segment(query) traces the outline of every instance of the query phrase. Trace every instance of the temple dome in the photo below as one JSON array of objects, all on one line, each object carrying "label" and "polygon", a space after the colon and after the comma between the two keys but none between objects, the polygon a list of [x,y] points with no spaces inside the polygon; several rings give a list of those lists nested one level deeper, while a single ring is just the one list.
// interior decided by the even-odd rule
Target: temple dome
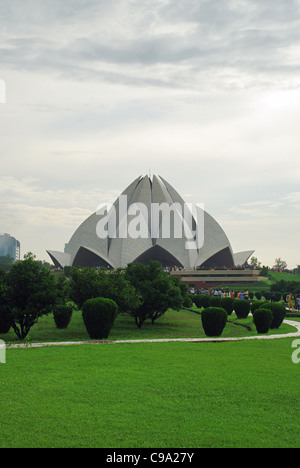
[{"label": "temple dome", "polygon": [[[232,267],[236,264],[236,260],[246,262],[253,252],[249,251],[234,255],[229,241],[225,233],[218,223],[205,210],[201,215],[201,244],[196,242],[199,229],[199,220],[192,214],[182,198],[172,186],[161,177],[153,175],[153,178],[140,176],[125,189],[112,206],[101,212],[97,211],[84,221],[75,232],[66,246],[64,252],[47,251],[55,265],[60,268],[66,266],[123,268],[130,263],[138,262],[147,263],[152,259],[157,260],[164,266],[194,267],[203,266],[221,266]],[[100,221],[105,228],[99,236]],[[181,235],[178,235],[178,227],[182,226]],[[187,224],[186,212],[190,223]],[[197,213],[202,212],[199,207]]]}]

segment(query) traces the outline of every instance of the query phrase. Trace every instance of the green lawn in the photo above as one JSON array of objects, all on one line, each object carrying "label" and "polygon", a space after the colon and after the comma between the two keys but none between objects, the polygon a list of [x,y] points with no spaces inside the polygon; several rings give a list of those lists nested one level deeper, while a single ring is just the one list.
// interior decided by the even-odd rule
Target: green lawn
[{"label": "green lawn", "polygon": [[300,447],[299,425],[300,413],[300,397],[299,388],[300,366],[292,363],[292,339],[248,341],[229,343],[173,343],[109,344],[16,349],[7,349],[7,363],[0,365],[1,393],[0,447],[78,447],[133,448],[256,447]]},{"label": "green lawn", "polygon": [[[6,353],[6,364],[0,364],[1,392],[0,448],[31,447],[173,448],[232,447],[300,447],[299,425],[300,401],[299,384],[300,366],[292,363],[292,338],[283,338],[279,340],[255,340],[236,342],[202,343],[171,342],[167,343],[98,344],[36,348],[7,348]],[[146,322],[141,330],[137,329],[132,318],[124,314],[118,317],[109,339],[125,339],[191,337],[205,337],[199,315],[185,310],[177,312],[170,310],[153,326]],[[30,336],[31,341],[64,341],[88,340],[80,312],[75,312],[67,330],[56,330],[52,316],[45,317],[33,327]],[[238,321],[234,315],[228,318],[240,324],[227,323],[223,336],[244,336],[257,335],[254,326],[251,332],[240,325],[252,325],[252,317]],[[0,337],[6,341],[16,342],[16,336],[11,332]],[[288,332],[296,329],[283,324],[279,331]]]}]

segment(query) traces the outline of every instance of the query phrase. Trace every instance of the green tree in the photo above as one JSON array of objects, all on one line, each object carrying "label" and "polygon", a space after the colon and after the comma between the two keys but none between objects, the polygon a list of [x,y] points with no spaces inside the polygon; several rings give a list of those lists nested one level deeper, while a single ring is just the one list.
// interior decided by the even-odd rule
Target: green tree
[{"label": "green tree", "polygon": [[250,267],[251,266],[254,268],[260,268],[261,266],[261,262],[258,261],[257,257],[253,257],[255,256],[251,257],[250,263]]},{"label": "green tree", "polygon": [[269,273],[269,267],[265,266],[263,266],[260,272],[260,276],[267,277],[268,277]]},{"label": "green tree", "polygon": [[284,270],[287,268],[287,264],[286,261],[285,261],[280,258],[276,258],[275,261],[274,267],[275,269]]},{"label": "green tree", "polygon": [[7,334],[11,327],[12,321],[10,302],[10,289],[7,283],[7,274],[4,270],[0,269],[0,334]]},{"label": "green tree", "polygon": [[10,305],[12,317],[12,327],[19,339],[24,340],[28,334],[33,325],[37,323],[39,318],[52,312],[55,306],[62,298],[58,291],[56,282],[54,276],[49,269],[42,266],[30,256],[24,260],[14,264],[11,269],[7,274],[7,284],[10,289]]},{"label": "green tree", "polygon": [[0,268],[4,270],[5,271],[9,271],[14,261],[12,257],[9,256],[11,255],[8,255],[4,256],[0,256]]},{"label": "green tree", "polygon": [[167,311],[169,307],[178,310],[182,307],[184,299],[181,292],[181,288],[174,282],[172,278],[163,271],[158,261],[150,261],[149,265],[139,264],[140,263],[128,265],[125,272],[125,276],[135,288],[142,298],[142,304],[130,314],[134,316],[137,327],[141,328],[146,319],[151,319],[152,324]]},{"label": "green tree", "polygon": [[133,285],[126,279],[123,270],[117,270],[110,271],[104,270],[98,270],[91,268],[78,269],[74,267],[69,272],[70,280],[69,284],[70,292],[70,299],[75,302],[80,309],[87,300],[100,297],[110,299],[117,303],[120,313],[129,313],[137,308],[140,304],[140,299]]}]

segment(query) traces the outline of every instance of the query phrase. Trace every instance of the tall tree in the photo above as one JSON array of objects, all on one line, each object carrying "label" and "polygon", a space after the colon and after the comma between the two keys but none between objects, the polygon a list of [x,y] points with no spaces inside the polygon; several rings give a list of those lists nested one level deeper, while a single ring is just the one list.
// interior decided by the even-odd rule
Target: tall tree
[{"label": "tall tree", "polygon": [[286,261],[285,261],[280,258],[276,258],[275,261],[274,267],[275,269],[284,270],[287,268],[287,264]]},{"label": "tall tree", "polygon": [[159,262],[155,261],[150,261],[149,265],[139,264],[131,264],[127,266],[125,273],[125,277],[130,281],[141,296],[142,300],[142,304],[130,315],[133,315],[137,326],[141,328],[145,320],[151,319],[152,324],[170,308],[178,310],[183,306],[183,297],[179,285],[174,282],[172,278],[163,271]]},{"label": "tall tree", "polygon": [[19,338],[23,341],[28,334],[33,325],[37,323],[39,318],[50,313],[58,302],[62,300],[61,294],[59,293],[54,276],[48,268],[42,266],[29,255],[25,260],[15,263],[7,274],[7,284],[10,289],[10,308],[12,316],[12,327]]},{"label": "tall tree", "polygon": [[74,267],[69,271],[70,283],[69,281],[70,293],[70,297],[78,306],[81,309],[86,300],[101,297],[111,299],[117,303],[120,313],[129,313],[137,308],[140,304],[139,296],[134,287],[126,278],[122,270],[115,270],[111,271],[103,270],[98,270],[91,268],[87,268],[79,269]]}]

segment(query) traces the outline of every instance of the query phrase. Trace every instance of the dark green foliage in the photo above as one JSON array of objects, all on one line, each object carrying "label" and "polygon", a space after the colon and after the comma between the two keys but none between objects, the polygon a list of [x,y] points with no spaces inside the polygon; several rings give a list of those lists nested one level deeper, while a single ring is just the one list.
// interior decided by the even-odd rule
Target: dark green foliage
[{"label": "dark green foliage", "polygon": [[124,273],[120,270],[107,271],[105,270],[98,270],[91,268],[86,268],[80,269],[73,267],[68,273],[71,278],[69,283],[70,293],[70,299],[75,302],[80,310],[86,300],[99,297],[111,299],[117,303],[120,313],[130,313],[136,309],[140,304],[140,299],[134,287],[125,277]]},{"label": "dark green foliage", "polygon": [[273,290],[279,292],[280,292],[285,294],[284,297],[285,297],[287,290],[288,291],[294,294],[300,294],[300,282],[298,281],[291,281],[280,280],[280,281],[275,283],[272,287]]},{"label": "dark green foliage", "polygon": [[282,294],[279,292],[275,292],[275,294],[274,298],[275,302],[280,302],[282,298]]},{"label": "dark green foliage", "polygon": [[234,303],[234,310],[236,314],[239,319],[247,318],[249,314],[250,310],[250,302],[247,300],[235,300]]},{"label": "dark green foliage", "polygon": [[199,309],[203,307],[203,298],[206,296],[198,294],[197,295],[193,295],[192,298],[193,303],[195,304],[198,309],[199,307]]},{"label": "dark green foliage", "polygon": [[109,335],[111,329],[118,314],[118,308],[117,304],[113,301],[109,299],[105,298],[96,298],[87,300],[83,305],[82,310],[82,315],[85,326],[88,333],[91,339],[106,339]]},{"label": "dark green foliage", "polygon": [[180,289],[181,294],[182,298],[182,306],[185,307],[192,307],[193,305],[193,297],[189,292],[189,286],[186,284],[182,283],[181,279],[177,277],[174,277],[170,276],[169,278],[171,279],[176,287]]},{"label": "dark green foliage", "polygon": [[0,306],[0,334],[4,334],[8,333],[12,325],[12,316],[10,311]]},{"label": "dark green foliage", "polygon": [[150,261],[148,265],[137,263],[128,265],[125,272],[125,277],[134,287],[141,298],[141,305],[137,308],[129,313],[134,317],[137,327],[141,328],[145,320],[151,319],[152,324],[170,308],[176,310],[180,310],[184,302],[181,289],[176,281],[175,283],[173,279],[163,271],[159,262],[155,261]]},{"label": "dark green foliage", "polygon": [[263,308],[259,309],[256,309],[253,314],[253,321],[255,325],[257,332],[257,333],[261,334],[268,333],[269,330],[273,319],[273,316],[271,310],[267,308]]},{"label": "dark green foliage", "polygon": [[271,298],[271,293],[269,292],[263,292],[262,294],[264,298],[265,296],[265,298],[268,302]]},{"label": "dark green foliage", "polygon": [[199,295],[201,294],[192,296],[192,299],[197,308],[201,309],[202,308],[206,308],[210,306],[210,296],[206,295]]},{"label": "dark green foliage", "polygon": [[54,320],[57,328],[60,329],[66,329],[68,326],[72,317],[73,309],[72,305],[70,304],[61,304],[56,306],[53,312]]},{"label": "dark green foliage", "polygon": [[37,323],[39,317],[51,313],[59,301],[61,296],[58,291],[56,282],[54,276],[51,271],[29,256],[25,260],[15,263],[7,274],[7,285],[9,289],[9,300],[12,313],[12,326],[19,339],[23,340],[28,334],[32,326]]},{"label": "dark green foliage", "polygon": [[203,311],[201,315],[202,319],[202,323],[205,334],[209,337],[217,337],[221,335],[225,327],[227,320],[227,313],[224,308],[209,307]]},{"label": "dark green foliage", "polygon": [[284,305],[283,304],[275,303],[269,303],[264,305],[260,307],[262,308],[271,310],[273,317],[270,327],[272,329],[278,329],[281,325],[286,315],[286,309]]},{"label": "dark green foliage", "polygon": [[210,307],[210,302],[211,296],[205,295],[204,297],[203,295],[202,302],[202,307],[205,309],[209,307]]},{"label": "dark green foliage", "polygon": [[256,310],[265,304],[265,302],[263,301],[256,301],[252,303],[250,307],[251,313],[253,314],[255,310]]},{"label": "dark green foliage", "polygon": [[210,296],[210,302],[209,300],[210,306],[211,307],[217,307],[217,308],[221,307],[221,297],[219,296]]},{"label": "dark green foliage", "polygon": [[0,334],[6,334],[10,330],[12,323],[11,309],[10,298],[10,291],[7,282],[7,275],[4,270],[0,270]]},{"label": "dark green foliage", "polygon": [[225,309],[228,315],[231,315],[233,311],[233,306],[235,299],[230,297],[223,297],[225,298],[221,298],[221,307]]}]

